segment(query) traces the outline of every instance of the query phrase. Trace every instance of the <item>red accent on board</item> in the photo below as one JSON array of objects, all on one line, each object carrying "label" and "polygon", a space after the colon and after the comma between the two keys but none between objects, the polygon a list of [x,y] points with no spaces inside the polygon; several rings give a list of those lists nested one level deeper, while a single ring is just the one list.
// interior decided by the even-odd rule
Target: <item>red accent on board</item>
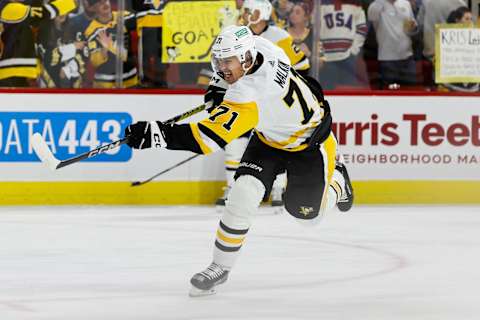
[{"label": "red accent on board", "polygon": [[[0,88],[0,94],[120,94],[118,95],[127,94],[163,95],[203,95],[206,91],[202,89],[49,89],[27,88]],[[480,93],[445,92],[425,91],[419,87],[414,90],[359,90],[354,88],[346,90],[329,90],[325,91],[325,96],[449,96],[472,97],[476,97],[480,96]]]}]

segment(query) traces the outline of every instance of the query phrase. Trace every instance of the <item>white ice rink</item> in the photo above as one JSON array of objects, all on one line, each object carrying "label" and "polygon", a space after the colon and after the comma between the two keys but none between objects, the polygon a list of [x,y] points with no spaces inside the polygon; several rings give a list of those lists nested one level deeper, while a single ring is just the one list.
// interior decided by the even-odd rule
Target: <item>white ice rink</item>
[{"label": "white ice rink", "polygon": [[236,266],[226,284],[219,288],[217,295],[200,298],[188,298],[189,278],[210,263],[214,236],[219,216],[212,207],[76,207],[10,208],[0,208],[0,320],[44,319],[49,320],[104,320],[217,319],[294,320],[298,319],[393,320],[399,319],[444,320],[480,319],[480,207],[357,207],[349,214],[332,213],[314,228],[305,228],[286,215],[273,215],[268,208],[263,208],[255,220]]}]

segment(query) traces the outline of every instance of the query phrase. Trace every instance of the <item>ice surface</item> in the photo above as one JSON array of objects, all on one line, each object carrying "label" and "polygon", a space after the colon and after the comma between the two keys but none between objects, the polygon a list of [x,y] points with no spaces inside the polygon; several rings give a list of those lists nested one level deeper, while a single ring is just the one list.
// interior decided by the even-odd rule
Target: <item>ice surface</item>
[{"label": "ice surface", "polygon": [[219,288],[217,295],[193,299],[188,297],[190,277],[211,263],[212,247],[219,216],[213,207],[2,207],[0,211],[0,320],[41,319],[62,320],[231,319],[279,320],[314,319],[376,320],[417,319],[425,320],[480,319],[480,207],[358,207],[348,214],[332,213],[313,229],[299,224],[287,215],[273,215],[270,208],[262,208],[250,231],[238,262],[227,283]]}]

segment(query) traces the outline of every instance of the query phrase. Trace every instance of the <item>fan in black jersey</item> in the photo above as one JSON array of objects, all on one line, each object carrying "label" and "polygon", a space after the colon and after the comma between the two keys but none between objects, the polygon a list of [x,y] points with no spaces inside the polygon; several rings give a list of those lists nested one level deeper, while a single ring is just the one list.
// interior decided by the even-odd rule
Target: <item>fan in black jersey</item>
[{"label": "fan in black jersey", "polygon": [[[130,32],[146,27],[156,27],[158,28],[162,26],[162,19],[161,12],[156,10],[150,10],[146,12],[133,13],[126,11],[123,12],[124,27],[123,42],[119,44],[116,33],[117,29],[118,11],[113,11],[109,0],[87,0],[92,11],[95,12],[93,20],[88,24],[83,32],[83,40],[87,41],[89,52],[90,62],[95,68],[95,72],[93,86],[97,88],[113,88],[118,85],[117,77],[121,77],[121,87],[126,88],[132,88],[138,86],[139,82],[137,63],[134,56],[131,51],[132,47]],[[116,64],[117,60],[121,60],[123,64],[123,74],[117,76]]]},{"label": "fan in black jersey", "polygon": [[24,87],[31,86],[36,80],[40,73],[40,69],[35,48],[35,40],[33,27],[37,27],[41,20],[53,19],[58,16],[67,14],[76,9],[77,5],[75,0],[58,0],[52,1],[30,0],[17,1],[15,0],[0,0],[0,23],[2,31],[0,34],[0,54],[0,87]]},{"label": "fan in black jersey", "polygon": [[39,79],[39,84],[41,87],[54,88],[80,88],[82,85],[82,78],[85,71],[85,64],[84,60],[88,58],[88,50],[84,41],[75,41],[69,38],[65,32],[65,28],[69,19],[67,15],[57,16],[54,20],[42,21],[39,27],[37,45],[37,52],[41,61],[41,73]]}]

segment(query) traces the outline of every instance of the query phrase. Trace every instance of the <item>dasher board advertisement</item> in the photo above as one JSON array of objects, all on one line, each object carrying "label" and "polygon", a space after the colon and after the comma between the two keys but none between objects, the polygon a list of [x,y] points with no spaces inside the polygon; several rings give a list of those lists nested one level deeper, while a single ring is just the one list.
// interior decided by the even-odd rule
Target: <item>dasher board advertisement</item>
[{"label": "dasher board advertisement", "polygon": [[[122,137],[124,128],[131,122],[142,120],[166,120],[203,103],[203,96],[196,94],[0,94],[0,204],[211,204],[222,192],[221,187],[225,184],[224,156],[222,151],[209,155],[203,155],[159,177],[143,187],[131,188],[130,182],[145,179],[192,156],[192,152],[163,150],[132,150],[125,146],[94,158],[52,172],[41,163],[32,150],[31,137],[34,132],[40,132],[59,161],[72,157],[97,146]],[[356,203],[480,203],[475,191],[480,187],[480,109],[478,96],[337,96],[328,95],[334,121],[332,128],[338,140],[338,155],[347,166],[356,191]],[[209,116],[205,111],[184,121],[196,121]]]}]

